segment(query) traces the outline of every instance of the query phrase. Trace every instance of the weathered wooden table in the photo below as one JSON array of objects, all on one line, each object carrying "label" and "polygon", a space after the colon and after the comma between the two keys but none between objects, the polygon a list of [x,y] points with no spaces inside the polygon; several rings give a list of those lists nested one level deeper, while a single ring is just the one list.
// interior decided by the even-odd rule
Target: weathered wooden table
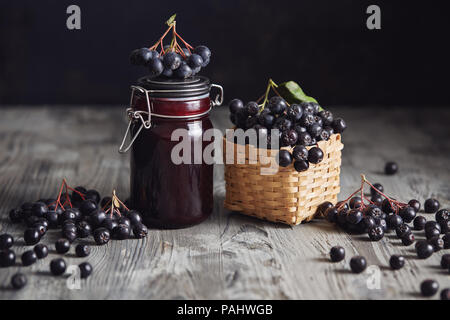
[{"label": "weathered wooden table", "polygon": [[[0,269],[0,298],[5,299],[308,299],[419,299],[419,286],[422,279],[433,278],[439,281],[441,288],[450,286],[449,272],[438,268],[442,251],[425,260],[417,260],[412,246],[404,248],[392,233],[374,244],[362,236],[350,236],[321,219],[294,227],[269,223],[223,210],[224,195],[223,166],[215,167],[215,202],[213,215],[201,225],[181,230],[152,230],[147,238],[142,240],[112,241],[106,246],[93,246],[89,258],[76,258],[72,250],[64,256],[68,263],[76,265],[87,260],[94,266],[94,273],[88,280],[82,281],[80,289],[68,289],[65,277],[53,277],[48,273],[50,260],[58,255],[52,250],[49,257],[29,267],[20,267],[20,255],[27,249],[23,245],[23,228],[10,224],[7,218],[8,211],[22,202],[55,195],[62,178],[66,177],[71,185],[81,184],[107,194],[114,188],[123,199],[129,195],[129,156],[118,155],[117,149],[126,125],[122,108],[78,107],[47,108],[6,107],[2,109],[0,120],[0,183],[1,233],[8,232],[15,236],[17,245],[13,247],[18,257],[15,267]],[[348,126],[343,138],[344,144],[340,199],[360,185],[360,173],[365,173],[369,180],[382,183],[389,194],[401,200],[416,198],[422,201],[431,196],[438,198],[443,207],[449,207],[450,113],[448,109],[372,108],[331,108],[346,119]],[[358,275],[350,273],[348,263],[350,257],[357,254],[365,256],[372,267]],[[28,276],[28,286],[20,291],[11,290],[9,284],[11,276],[19,270]],[[345,246],[347,256],[344,263],[329,263],[328,252],[333,245]],[[391,271],[388,266],[389,257],[394,253],[406,255],[407,265],[400,271]],[[215,126],[223,129],[229,126],[227,111],[223,108],[214,111],[212,116]],[[386,176],[381,172],[387,160],[396,160],[400,166],[400,172],[394,176]],[[59,237],[56,231],[50,231],[43,242],[51,244]]]}]

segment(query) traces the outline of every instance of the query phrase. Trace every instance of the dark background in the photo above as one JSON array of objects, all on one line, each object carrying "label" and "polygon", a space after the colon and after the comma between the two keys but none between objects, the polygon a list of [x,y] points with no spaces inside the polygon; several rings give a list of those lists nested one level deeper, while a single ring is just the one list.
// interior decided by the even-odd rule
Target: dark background
[{"label": "dark background", "polygon": [[[128,61],[129,52],[135,48],[152,45],[165,30],[164,22],[173,13],[177,13],[177,30],[192,45],[207,44],[213,52],[211,63],[202,73],[225,87],[226,101],[238,96],[246,100],[258,98],[264,91],[267,80],[270,76],[277,82],[296,79],[308,94],[314,96],[324,105],[446,105],[449,68],[448,57],[449,6],[443,1],[352,1],[348,0],[278,1],[158,1],[144,0],[114,1],[99,0],[72,1],[8,1],[0,0],[0,104],[127,104],[129,97],[129,86],[138,77],[145,74],[145,68],[131,66]],[[366,28],[366,7],[371,4],[379,4],[382,14],[382,29],[371,31]],[[81,7],[82,30],[69,31],[66,27],[66,7],[74,3]]]}]

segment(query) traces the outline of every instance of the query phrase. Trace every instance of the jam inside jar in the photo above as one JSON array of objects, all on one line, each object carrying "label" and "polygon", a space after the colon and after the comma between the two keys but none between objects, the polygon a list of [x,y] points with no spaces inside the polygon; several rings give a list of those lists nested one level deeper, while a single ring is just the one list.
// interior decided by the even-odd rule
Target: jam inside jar
[{"label": "jam inside jar", "polygon": [[[165,228],[181,228],[198,224],[209,217],[213,209],[213,164],[206,164],[202,157],[204,149],[211,141],[203,141],[203,133],[213,127],[208,115],[212,106],[222,103],[223,91],[220,86],[210,84],[209,79],[199,76],[184,80],[140,78],[137,86],[132,87],[131,107],[127,110],[130,118],[129,129],[132,137],[131,146],[130,206],[141,213],[145,224],[150,227]],[[210,91],[213,85],[221,90],[221,97],[211,102]],[[172,152],[173,148],[181,142],[191,147]],[[172,134],[177,130],[183,135],[172,138]],[[181,156],[184,161],[179,158],[174,161],[173,157]],[[120,152],[125,151],[122,144]],[[190,158],[184,151],[190,152]]]}]

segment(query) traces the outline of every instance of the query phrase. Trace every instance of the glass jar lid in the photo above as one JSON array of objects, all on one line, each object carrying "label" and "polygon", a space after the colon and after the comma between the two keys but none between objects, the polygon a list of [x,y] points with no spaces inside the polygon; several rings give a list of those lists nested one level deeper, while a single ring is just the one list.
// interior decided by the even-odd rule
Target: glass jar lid
[{"label": "glass jar lid", "polygon": [[175,79],[153,78],[146,76],[139,79],[137,83],[140,86],[148,90],[151,97],[165,98],[188,97],[192,97],[207,94],[209,93],[211,85],[209,79],[203,76],[196,76],[185,79]]}]

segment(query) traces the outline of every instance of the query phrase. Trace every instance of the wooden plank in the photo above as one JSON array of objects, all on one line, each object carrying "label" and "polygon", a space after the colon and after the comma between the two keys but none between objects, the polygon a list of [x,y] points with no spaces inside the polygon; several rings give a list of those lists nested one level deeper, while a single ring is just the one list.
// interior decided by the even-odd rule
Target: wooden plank
[{"label": "wooden plank", "polygon": [[[376,243],[367,241],[364,237],[347,235],[321,219],[295,227],[273,224],[226,211],[222,205],[225,194],[222,165],[216,165],[214,190],[215,198],[214,211],[210,219],[198,226],[180,230],[151,230],[149,237],[142,240],[112,241],[106,246],[93,246],[89,258],[76,258],[72,252],[64,257],[69,264],[76,265],[86,260],[94,266],[94,273],[88,280],[82,281],[80,289],[68,290],[65,277],[56,278],[48,274],[50,259],[59,255],[52,252],[48,258],[29,267],[20,267],[20,254],[29,248],[23,246],[23,228],[10,224],[7,218],[8,210],[25,201],[54,195],[62,178],[66,177],[72,185],[82,184],[106,194],[116,189],[120,198],[128,197],[129,157],[117,154],[117,147],[126,125],[121,108],[78,107],[42,108],[8,107],[3,109],[0,121],[0,176],[2,188],[0,192],[1,223],[0,232],[13,233],[18,245],[13,247],[18,257],[16,266],[0,270],[0,299],[280,299],[416,299],[421,280],[434,277],[444,287],[450,286],[448,274],[437,268],[444,250],[424,261],[416,259],[412,246],[407,248],[391,235]],[[340,199],[358,187],[360,173],[365,173],[371,182],[381,182],[389,194],[401,200],[416,198],[422,201],[431,196],[437,197],[444,208],[450,205],[448,181],[450,176],[448,168],[450,149],[448,120],[450,113],[447,109],[373,108],[331,108],[346,119],[349,128],[345,133],[341,180],[342,188]],[[356,276],[349,272],[348,262],[351,255],[365,255],[370,265],[378,266],[380,274],[380,289],[370,289],[366,283],[372,279],[368,271]],[[387,268],[389,258],[392,253],[402,253],[408,258],[406,267],[396,273]],[[334,244],[346,247],[346,262],[333,264],[328,261],[328,251]],[[29,283],[23,290],[15,291],[9,288],[10,277],[18,271],[26,273]],[[223,130],[230,126],[226,108],[216,108],[212,116],[215,126]],[[400,164],[400,173],[393,177],[382,174],[384,162],[394,160]],[[60,236],[51,230],[43,241],[51,244]]]}]

